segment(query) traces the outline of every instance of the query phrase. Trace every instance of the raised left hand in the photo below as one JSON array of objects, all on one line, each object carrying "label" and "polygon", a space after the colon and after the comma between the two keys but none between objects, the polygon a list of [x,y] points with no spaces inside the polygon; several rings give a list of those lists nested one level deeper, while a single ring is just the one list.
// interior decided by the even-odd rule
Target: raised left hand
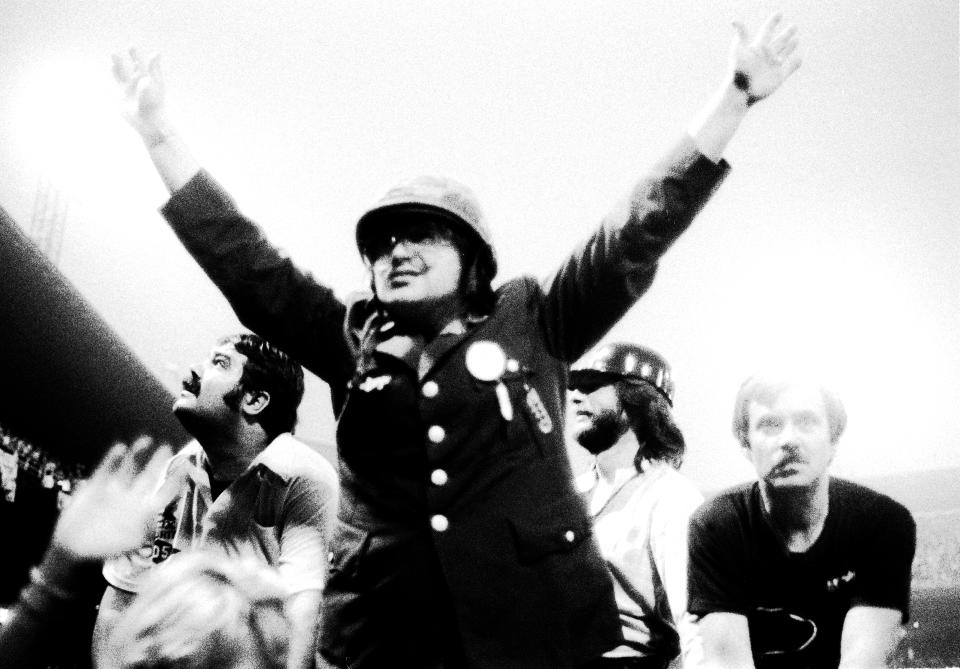
[{"label": "raised left hand", "polygon": [[150,437],[140,437],[130,447],[119,443],[110,449],[89,479],[81,485],[61,514],[53,534],[52,545],[59,550],[64,550],[78,560],[101,560],[139,547],[144,543],[157,512],[154,491],[166,462],[173,455],[168,445],[155,446]]}]

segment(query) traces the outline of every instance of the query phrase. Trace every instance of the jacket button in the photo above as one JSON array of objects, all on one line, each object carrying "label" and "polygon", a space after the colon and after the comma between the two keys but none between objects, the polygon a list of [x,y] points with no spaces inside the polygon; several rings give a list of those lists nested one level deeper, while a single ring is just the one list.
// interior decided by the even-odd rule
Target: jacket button
[{"label": "jacket button", "polygon": [[421,391],[423,396],[427,398],[431,398],[435,397],[438,393],[439,388],[437,383],[433,381],[428,381],[423,384]]},{"label": "jacket button", "polygon": [[570,530],[567,530],[564,535],[564,539],[569,543],[571,543],[576,539],[574,531]]},{"label": "jacket button", "polygon": [[430,479],[433,484],[438,486],[442,486],[447,483],[449,478],[447,472],[442,469],[436,469],[431,472]]},{"label": "jacket button", "polygon": [[432,529],[438,532],[443,532],[447,530],[449,526],[449,521],[447,517],[441,514],[437,514],[430,517],[430,522]]},{"label": "jacket button", "polygon": [[446,435],[444,428],[438,425],[432,425],[428,430],[427,435],[429,440],[435,444],[438,444],[443,441]]}]

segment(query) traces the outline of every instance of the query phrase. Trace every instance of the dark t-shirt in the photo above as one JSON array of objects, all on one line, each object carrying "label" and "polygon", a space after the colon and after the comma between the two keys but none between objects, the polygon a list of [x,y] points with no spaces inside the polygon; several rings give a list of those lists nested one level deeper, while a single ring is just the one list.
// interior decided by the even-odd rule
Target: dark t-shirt
[{"label": "dark t-shirt", "polygon": [[790,554],[763,516],[758,483],[742,485],[725,492],[701,506],[692,517],[689,530],[689,611],[698,617],[714,612],[731,612],[746,616],[750,624],[751,644],[756,666],[835,667],[839,664],[841,630],[847,612],[852,606],[863,605],[899,609],[906,623],[909,605],[911,568],[915,546],[915,524],[908,510],[888,497],[844,479],[829,480],[829,510],[822,533],[808,551]]}]

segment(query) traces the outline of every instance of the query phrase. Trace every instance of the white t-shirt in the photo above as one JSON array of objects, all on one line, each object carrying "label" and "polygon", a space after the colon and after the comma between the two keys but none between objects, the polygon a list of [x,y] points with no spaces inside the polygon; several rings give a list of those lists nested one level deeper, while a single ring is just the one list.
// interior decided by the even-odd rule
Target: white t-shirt
[{"label": "white t-shirt", "polygon": [[170,460],[157,487],[174,486],[181,490],[159,516],[152,543],[132,553],[107,561],[103,570],[104,577],[113,587],[136,593],[144,573],[178,552],[201,548],[241,559],[252,559],[275,568],[290,595],[307,590],[322,589],[327,569],[327,544],[336,514],[337,477],[331,464],[311,448],[286,433],[278,436],[253,461],[247,470],[213,500],[211,492],[205,453],[197,442],[191,442]]},{"label": "white t-shirt", "polygon": [[694,643],[688,636],[696,633],[694,628],[687,624],[677,625],[687,606],[687,530],[690,516],[703,501],[703,497],[693,483],[665,462],[645,461],[642,474],[632,466],[616,471],[611,485],[602,480],[595,467],[577,478],[577,489],[588,495],[596,540],[613,576],[616,600],[626,643],[606,655],[612,657],[664,655],[674,645],[673,634],[679,633],[681,647]]}]

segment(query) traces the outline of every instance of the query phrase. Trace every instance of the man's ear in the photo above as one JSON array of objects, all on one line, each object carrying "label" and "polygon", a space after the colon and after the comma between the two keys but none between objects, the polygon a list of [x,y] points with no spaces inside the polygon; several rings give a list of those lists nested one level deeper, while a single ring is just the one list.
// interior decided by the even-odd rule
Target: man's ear
[{"label": "man's ear", "polygon": [[256,390],[258,391],[248,391],[244,392],[243,399],[241,406],[242,411],[245,415],[254,416],[262,412],[268,405],[270,401],[270,394],[264,391]]},{"label": "man's ear", "polygon": [[837,453],[837,449],[839,438],[835,439],[831,439],[831,452],[830,457],[828,461],[828,465],[833,463]]}]

